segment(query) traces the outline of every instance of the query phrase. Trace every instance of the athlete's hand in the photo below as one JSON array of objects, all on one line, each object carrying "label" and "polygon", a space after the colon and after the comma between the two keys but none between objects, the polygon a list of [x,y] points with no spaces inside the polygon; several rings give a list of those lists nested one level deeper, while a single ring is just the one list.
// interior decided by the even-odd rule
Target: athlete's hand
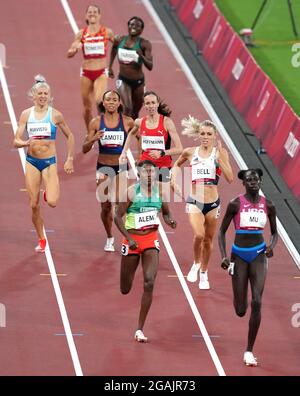
[{"label": "athlete's hand", "polygon": [[112,68],[109,68],[108,71],[108,77],[110,78],[114,78],[114,73]]},{"label": "athlete's hand", "polygon": [[170,216],[168,216],[164,217],[164,219],[165,223],[171,227],[171,228],[175,229],[177,225],[177,222],[169,217]]},{"label": "athlete's hand", "polygon": [[227,270],[230,264],[230,261],[228,257],[225,257],[222,259],[221,266],[224,270]]},{"label": "athlete's hand", "polygon": [[104,131],[100,130],[98,130],[93,137],[93,141],[95,142],[102,138],[104,135]]},{"label": "athlete's hand", "polygon": [[265,254],[267,258],[273,257],[273,249],[270,247],[266,247]]},{"label": "athlete's hand", "polygon": [[157,159],[161,157],[161,151],[159,150],[149,150],[149,154],[153,159]]},{"label": "athlete's hand", "polygon": [[125,152],[122,152],[119,158],[119,163],[123,164],[127,162],[127,156]]},{"label": "athlete's hand", "polygon": [[222,162],[227,160],[227,151],[222,145],[222,144],[221,140],[217,140],[217,147],[216,158],[217,160]]},{"label": "athlete's hand", "polygon": [[129,240],[128,238],[128,243],[129,249],[134,250],[136,250],[138,247],[138,245],[136,241],[130,238]]},{"label": "athlete's hand", "polygon": [[27,147],[31,145],[31,144],[34,139],[32,138],[27,139],[29,140],[24,141],[23,147]]},{"label": "athlete's hand", "polygon": [[74,172],[73,161],[74,160],[69,158],[65,161],[64,168],[65,172],[68,174],[70,174]]}]

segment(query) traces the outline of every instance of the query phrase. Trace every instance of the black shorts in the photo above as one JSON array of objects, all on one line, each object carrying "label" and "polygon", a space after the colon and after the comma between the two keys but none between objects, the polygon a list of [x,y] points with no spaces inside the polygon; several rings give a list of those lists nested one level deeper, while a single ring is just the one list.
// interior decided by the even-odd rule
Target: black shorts
[{"label": "black shorts", "polygon": [[[220,210],[220,198],[217,199],[217,201],[209,203],[203,203],[196,200],[189,196],[187,199],[186,203],[189,205],[195,205],[199,211],[203,213],[204,216],[209,212],[214,209],[219,208]],[[192,212],[187,208],[187,212],[190,213]],[[219,211],[218,209],[217,218],[219,215]]]},{"label": "black shorts", "polygon": [[97,182],[100,178],[99,172],[111,178],[115,177],[116,176],[120,173],[126,171],[128,171],[128,164],[115,165],[111,165],[111,166],[97,162],[96,171],[96,180]]},{"label": "black shorts", "polygon": [[123,76],[120,75],[119,74],[118,79],[123,81],[128,85],[129,85],[132,90],[138,89],[137,88],[145,83],[145,78],[143,77],[139,79],[129,79]]}]

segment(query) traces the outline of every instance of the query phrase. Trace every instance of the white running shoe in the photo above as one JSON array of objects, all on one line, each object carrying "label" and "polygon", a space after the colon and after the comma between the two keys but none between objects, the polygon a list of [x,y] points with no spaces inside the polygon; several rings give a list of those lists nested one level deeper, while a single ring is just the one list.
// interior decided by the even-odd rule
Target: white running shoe
[{"label": "white running shoe", "polygon": [[107,238],[106,244],[104,248],[105,251],[108,252],[115,252],[114,241],[114,237],[110,237],[112,238]]},{"label": "white running shoe", "polygon": [[200,264],[196,264],[194,263],[191,268],[187,276],[187,280],[190,282],[196,282],[198,277],[198,273],[200,269]]},{"label": "white running shoe", "polygon": [[210,284],[209,284],[207,271],[203,272],[200,271],[200,276],[199,289],[202,290],[209,290],[210,288]]},{"label": "white running shoe", "polygon": [[142,331],[143,330],[137,330],[135,334],[134,338],[137,342],[141,342],[146,343],[148,340],[147,336],[146,338],[145,336]]},{"label": "white running shoe", "polygon": [[244,354],[243,361],[244,362],[246,366],[256,367],[258,364],[257,360],[254,356],[252,352],[248,351],[247,350]]}]

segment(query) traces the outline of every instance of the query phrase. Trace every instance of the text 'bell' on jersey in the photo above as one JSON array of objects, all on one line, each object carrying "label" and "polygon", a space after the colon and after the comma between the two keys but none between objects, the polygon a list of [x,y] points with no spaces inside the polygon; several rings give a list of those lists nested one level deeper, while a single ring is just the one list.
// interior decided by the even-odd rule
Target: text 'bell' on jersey
[{"label": "text 'bell' on jersey", "polygon": [[214,147],[211,152],[210,156],[206,158],[201,157],[199,153],[199,147],[196,147],[194,153],[190,162],[191,176],[192,183],[200,183],[206,185],[217,185],[219,181],[219,178],[221,174],[221,170],[217,162],[216,157],[216,148]]},{"label": "text 'bell' on jersey", "polygon": [[88,32],[88,26],[83,30],[81,42],[82,42],[82,47],[83,55],[84,59],[94,59],[105,58],[107,54],[108,39],[107,35],[107,31],[105,27],[101,26],[98,32],[93,34]]},{"label": "text 'bell' on jersey", "polygon": [[140,160],[149,160],[156,164],[159,168],[164,167],[170,168],[172,165],[172,160],[171,156],[167,155],[161,157],[157,159],[152,158],[150,155],[150,150],[162,150],[164,151],[170,149],[171,141],[170,135],[164,126],[164,116],[159,114],[159,122],[157,127],[152,129],[146,127],[146,123],[147,117],[142,118],[141,123],[140,129],[140,133],[142,153]]},{"label": "text 'bell' on jersey", "polygon": [[260,196],[259,202],[255,203],[249,202],[244,195],[240,195],[239,198],[240,203],[240,207],[238,213],[234,217],[234,223],[236,231],[243,230],[263,230],[266,224],[267,220],[267,211],[266,200],[264,196]]},{"label": "text 'bell' on jersey", "polygon": [[121,154],[127,137],[127,133],[124,126],[123,117],[120,113],[119,116],[119,120],[117,126],[112,128],[106,127],[104,116],[103,113],[100,117],[100,123],[99,130],[104,131],[104,134],[102,138],[98,140],[99,148],[99,154]]},{"label": "text 'bell' on jersey", "polygon": [[158,214],[161,209],[162,205],[162,201],[159,192],[158,184],[152,187],[151,196],[149,197],[143,194],[140,183],[138,183],[134,186],[135,190],[135,194],[134,199],[132,203],[127,210],[126,216],[125,227],[127,229],[132,229],[143,230],[151,228],[158,228]]},{"label": "text 'bell' on jersey", "polygon": [[121,41],[118,46],[118,59],[120,63],[125,64],[130,64],[135,63],[142,64],[142,58],[138,55],[137,50],[140,49],[141,51],[141,43],[140,45],[141,40],[140,38],[135,42],[133,47],[131,48],[126,47],[125,45],[128,38],[128,36],[125,36]]},{"label": "text 'bell' on jersey", "polygon": [[56,125],[52,121],[52,107],[49,106],[47,113],[43,119],[39,120],[35,118],[34,110],[34,106],[30,108],[30,112],[26,126],[26,131],[29,138],[39,139],[56,140],[56,133],[57,129]]}]

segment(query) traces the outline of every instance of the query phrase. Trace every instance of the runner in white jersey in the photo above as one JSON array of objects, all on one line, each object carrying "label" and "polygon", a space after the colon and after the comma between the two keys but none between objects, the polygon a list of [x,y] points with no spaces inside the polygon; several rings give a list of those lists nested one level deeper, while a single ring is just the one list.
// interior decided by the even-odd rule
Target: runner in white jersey
[{"label": "runner in white jersey", "polygon": [[199,146],[186,148],[182,153],[175,163],[172,169],[171,187],[181,196],[183,196],[182,192],[177,180],[180,167],[188,160],[190,164],[190,174],[191,184],[190,193],[186,200],[186,208],[193,231],[194,235],[193,249],[194,255],[194,262],[187,276],[187,280],[191,282],[196,282],[198,278],[198,274],[200,271],[199,284],[199,288],[204,290],[210,288],[207,269],[213,246],[213,239],[217,224],[217,219],[220,213],[220,200],[217,185],[222,172],[227,182],[231,183],[233,180],[233,175],[227,151],[221,144],[221,141],[217,141],[217,133],[215,125],[209,120],[201,122],[190,116],[189,119],[183,119],[182,124],[185,128],[182,133],[190,137],[199,139]]}]

